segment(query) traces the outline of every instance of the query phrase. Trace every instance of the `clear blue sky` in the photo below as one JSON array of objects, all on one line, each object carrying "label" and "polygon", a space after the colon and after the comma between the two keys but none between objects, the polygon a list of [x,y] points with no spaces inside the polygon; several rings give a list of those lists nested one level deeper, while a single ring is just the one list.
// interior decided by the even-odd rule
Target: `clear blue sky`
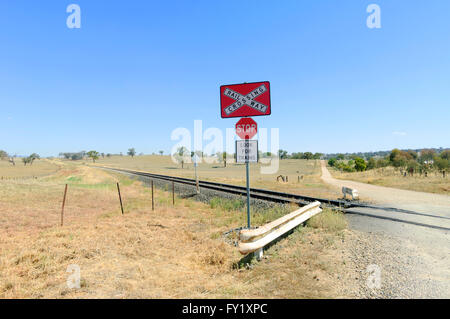
[{"label": "clear blue sky", "polygon": [[[170,133],[177,127],[193,128],[194,119],[202,119],[204,127],[232,128],[237,119],[221,119],[219,113],[219,85],[224,84],[270,80],[272,92],[272,116],[256,118],[260,127],[280,127],[280,147],[289,151],[344,152],[385,150],[395,148],[450,147],[450,0],[418,1],[394,0],[386,1],[329,0],[291,1],[113,1],[93,0],[49,1],[4,0],[0,4],[0,149],[19,154],[57,155],[61,151],[95,150],[116,153],[135,147],[137,152],[152,153],[164,148],[167,153],[175,142],[170,140]],[[66,8],[71,2],[81,6],[81,29],[68,29]],[[381,6],[381,29],[368,29],[366,8],[371,2]]]}]

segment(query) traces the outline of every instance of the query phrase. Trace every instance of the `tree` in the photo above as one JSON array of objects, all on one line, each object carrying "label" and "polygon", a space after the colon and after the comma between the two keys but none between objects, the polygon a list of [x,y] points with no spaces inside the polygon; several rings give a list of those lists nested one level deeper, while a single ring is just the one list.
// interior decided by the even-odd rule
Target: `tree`
[{"label": "tree", "polygon": [[280,149],[278,152],[279,158],[282,159],[286,159],[288,154],[288,152],[284,150]]},{"label": "tree", "polygon": [[320,159],[323,155],[322,153],[316,153],[313,155],[313,159],[317,159],[316,160]]},{"label": "tree", "polygon": [[8,155],[6,151],[2,150],[0,150],[0,160],[4,160],[7,156],[8,158]]},{"label": "tree", "polygon": [[99,157],[99,152],[93,150],[91,151],[90,151],[86,153],[88,157],[92,159],[95,164],[95,159],[96,161]]},{"label": "tree", "polygon": [[29,161],[30,165],[32,165],[34,161],[34,160],[39,159],[40,159],[40,156],[36,153],[32,153],[29,157]]},{"label": "tree", "polygon": [[101,155],[103,159],[105,157],[105,153],[102,152]]},{"label": "tree", "polygon": [[345,158],[346,157],[342,154],[337,154],[337,159],[340,160],[344,160]]},{"label": "tree", "polygon": [[336,158],[330,158],[328,162],[328,164],[331,168],[332,167],[336,164]]},{"label": "tree", "polygon": [[31,161],[30,157],[24,157],[23,156],[22,161],[24,164],[25,167],[28,163],[32,162]]},{"label": "tree", "polygon": [[128,149],[127,155],[131,156],[132,158],[134,157],[136,153],[135,148],[132,148]]},{"label": "tree", "polygon": [[354,160],[355,170],[358,171],[365,171],[367,166],[365,160],[359,157],[356,157]]},{"label": "tree", "polygon": [[292,159],[303,159],[304,155],[302,152],[298,152],[296,153],[292,153],[291,156]]},{"label": "tree", "polygon": [[303,158],[309,160],[313,158],[313,154],[310,152],[306,152],[303,154]]},{"label": "tree", "polygon": [[227,154],[228,153],[224,152],[223,151],[222,156],[224,164],[224,168],[226,168],[227,162]]},{"label": "tree", "polygon": [[219,163],[222,162],[224,163],[224,167],[226,167],[227,153],[225,152],[218,152],[216,153]]},{"label": "tree", "polygon": [[442,152],[441,151],[440,157],[443,159],[450,160],[450,150],[446,150]]},{"label": "tree", "polygon": [[159,153],[161,156],[165,153],[164,152],[163,150],[160,150]]},{"label": "tree", "polygon": [[435,167],[442,171],[448,169],[450,166],[450,161],[446,159],[438,157],[435,157],[434,162]]},{"label": "tree", "polygon": [[185,158],[189,156],[189,152],[187,148],[183,146],[182,146],[178,148],[174,155],[177,161],[182,164],[182,169],[184,168]]},{"label": "tree", "polygon": [[367,166],[367,170],[369,170],[374,169],[377,165],[376,161],[372,156],[368,161]]},{"label": "tree", "polygon": [[435,151],[431,149],[426,149],[421,151],[421,155],[420,157],[422,162],[429,162],[433,160],[435,155]]}]

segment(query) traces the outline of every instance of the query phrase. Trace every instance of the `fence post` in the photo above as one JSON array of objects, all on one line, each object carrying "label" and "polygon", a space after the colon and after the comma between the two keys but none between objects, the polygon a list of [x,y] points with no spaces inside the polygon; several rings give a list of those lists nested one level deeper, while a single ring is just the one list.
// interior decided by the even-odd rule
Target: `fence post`
[{"label": "fence post", "polygon": [[175,205],[175,201],[174,188],[174,181],[172,181],[172,193],[173,205]]},{"label": "fence post", "polygon": [[154,183],[152,179],[151,183],[151,187],[152,199],[152,211],[154,211]]},{"label": "fence post", "polygon": [[122,215],[124,215],[123,205],[122,202],[120,190],[119,184],[117,181],[117,186],[118,192],[120,203]]},{"label": "fence post", "polygon": [[62,205],[61,216],[61,226],[63,226],[63,222],[64,210],[66,198],[67,190],[68,186],[66,183],[65,187],[63,199]]}]

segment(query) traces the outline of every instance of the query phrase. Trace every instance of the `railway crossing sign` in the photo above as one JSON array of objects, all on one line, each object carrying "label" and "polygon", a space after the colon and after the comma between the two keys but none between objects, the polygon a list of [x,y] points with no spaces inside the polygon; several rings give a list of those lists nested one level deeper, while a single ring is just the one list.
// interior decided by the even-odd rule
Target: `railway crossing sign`
[{"label": "railway crossing sign", "polygon": [[254,163],[258,162],[258,141],[256,140],[237,140],[236,143],[236,162],[239,163]]},{"label": "railway crossing sign", "polygon": [[262,82],[258,82],[238,84],[222,85],[220,89],[221,118],[225,118],[257,116],[271,115],[270,85],[270,81],[264,81]]},{"label": "railway crossing sign", "polygon": [[249,117],[254,116],[271,115],[270,85],[269,81],[249,83],[224,85],[220,86],[220,99],[221,117],[226,118],[243,117],[236,124],[236,133],[242,140],[236,140],[236,163],[246,163],[247,216],[247,226],[250,230],[250,188],[249,163],[253,163],[258,162],[258,140],[251,140],[257,133],[257,123]]},{"label": "railway crossing sign", "polygon": [[249,118],[241,118],[236,124],[236,133],[241,139],[246,140],[252,139],[256,134],[257,132],[257,124],[253,119]]}]

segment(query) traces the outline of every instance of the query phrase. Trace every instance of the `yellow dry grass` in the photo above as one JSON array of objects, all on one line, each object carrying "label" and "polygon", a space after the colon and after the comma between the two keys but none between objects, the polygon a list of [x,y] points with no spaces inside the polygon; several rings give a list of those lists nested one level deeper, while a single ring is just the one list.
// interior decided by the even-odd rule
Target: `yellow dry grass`
[{"label": "yellow dry grass", "polygon": [[[252,266],[248,269],[238,265],[244,265],[236,248],[224,242],[222,232],[245,224],[245,214],[240,211],[224,209],[189,200],[176,199],[176,206],[172,207],[170,194],[161,190],[156,190],[156,209],[152,212],[149,189],[144,187],[141,182],[130,180],[120,175],[80,165],[65,165],[54,176],[22,181],[0,181],[0,298],[254,298],[258,297],[299,298],[346,297],[333,279],[337,274],[345,272],[340,253],[346,230],[327,229],[326,224],[300,228],[268,249],[262,262],[249,261]],[[66,282],[68,276],[67,267],[72,264],[79,265],[81,272],[81,289],[68,289]],[[59,226],[60,207],[65,182],[69,187],[63,228]],[[126,215],[121,216],[115,181],[120,181]],[[264,218],[254,219],[258,222],[265,222]]]},{"label": "yellow dry grass", "polygon": [[15,165],[14,166],[6,160],[0,160],[0,179],[17,179],[32,178],[44,176],[49,175],[54,173],[58,170],[60,166],[53,162],[47,159],[35,160],[32,165],[23,165],[21,158],[15,158]]},{"label": "yellow dry grass", "polygon": [[404,177],[399,171],[391,167],[386,167],[360,172],[355,172],[351,173],[341,172],[333,168],[329,168],[330,172],[335,178],[360,182],[376,185],[396,188],[415,191],[432,193],[450,195],[450,177],[447,175],[445,179],[440,172],[430,172],[426,178],[425,175],[414,174],[414,176],[408,176]]}]

